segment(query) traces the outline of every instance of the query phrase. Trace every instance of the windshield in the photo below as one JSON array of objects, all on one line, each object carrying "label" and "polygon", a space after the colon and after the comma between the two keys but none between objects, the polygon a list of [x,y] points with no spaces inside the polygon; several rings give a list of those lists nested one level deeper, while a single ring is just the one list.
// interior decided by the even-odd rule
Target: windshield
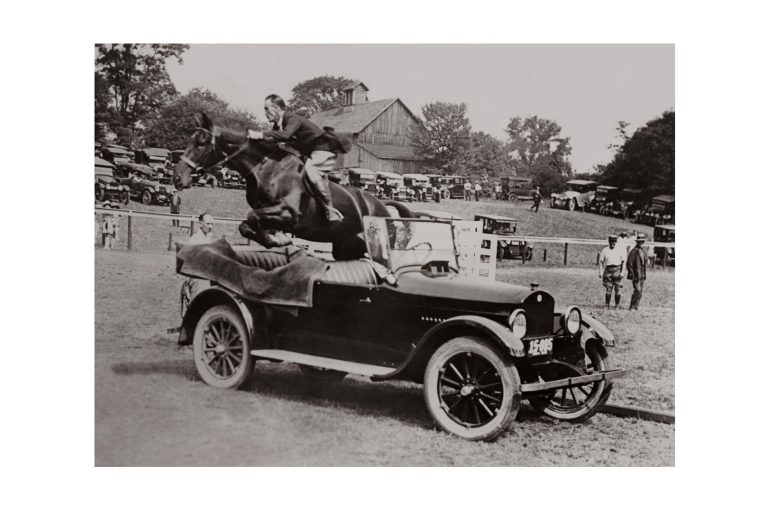
[{"label": "windshield", "polygon": [[429,262],[440,261],[447,261],[450,267],[458,271],[452,226],[450,222],[427,219],[408,219],[373,217],[365,216],[364,221],[367,246],[372,259],[394,271],[407,266],[422,266]]},{"label": "windshield", "polygon": [[568,185],[567,183],[567,190],[572,191],[583,193],[583,192],[587,192],[594,189],[594,187],[590,185],[578,184],[573,184],[569,183]]}]

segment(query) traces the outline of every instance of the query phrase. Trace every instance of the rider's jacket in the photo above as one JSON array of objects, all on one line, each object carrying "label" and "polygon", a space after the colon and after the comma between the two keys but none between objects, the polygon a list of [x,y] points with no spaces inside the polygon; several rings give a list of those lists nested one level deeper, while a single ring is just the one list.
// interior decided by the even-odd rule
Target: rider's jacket
[{"label": "rider's jacket", "polygon": [[346,137],[336,135],[331,128],[322,129],[302,116],[291,112],[284,112],[281,125],[275,123],[272,130],[263,132],[265,140],[273,142],[284,142],[298,150],[304,156],[310,156],[313,151],[322,150],[337,153],[345,153],[349,151],[351,144]]}]

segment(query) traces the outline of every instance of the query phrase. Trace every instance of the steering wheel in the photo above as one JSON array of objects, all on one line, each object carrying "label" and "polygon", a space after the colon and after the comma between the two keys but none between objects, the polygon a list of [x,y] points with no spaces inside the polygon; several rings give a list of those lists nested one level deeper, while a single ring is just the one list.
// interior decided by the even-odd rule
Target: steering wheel
[{"label": "steering wheel", "polygon": [[431,252],[433,249],[433,247],[431,243],[427,241],[423,241],[409,247],[406,247],[406,250],[416,250],[418,247],[423,246],[427,246],[427,250]]},{"label": "steering wheel", "polygon": [[429,261],[429,257],[430,257],[433,250],[433,247],[431,243],[427,241],[423,241],[406,248],[406,250],[415,251],[422,246],[426,246],[428,250],[424,251],[424,258],[418,257],[420,251],[414,253],[414,260],[419,264],[423,264]]}]

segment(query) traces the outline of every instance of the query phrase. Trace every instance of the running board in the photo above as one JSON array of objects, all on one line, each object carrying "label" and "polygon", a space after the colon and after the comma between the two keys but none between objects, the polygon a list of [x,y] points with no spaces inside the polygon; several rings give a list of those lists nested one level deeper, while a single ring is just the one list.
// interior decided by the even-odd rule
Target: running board
[{"label": "running board", "polygon": [[533,393],[555,389],[567,388],[582,384],[603,381],[607,381],[627,374],[632,370],[609,370],[593,374],[538,383],[521,384],[522,394]]},{"label": "running board", "polygon": [[263,349],[261,350],[252,350],[251,354],[258,357],[295,363],[311,366],[340,371],[369,377],[386,375],[395,371],[395,368],[364,364],[329,358],[282,350],[270,349]]}]

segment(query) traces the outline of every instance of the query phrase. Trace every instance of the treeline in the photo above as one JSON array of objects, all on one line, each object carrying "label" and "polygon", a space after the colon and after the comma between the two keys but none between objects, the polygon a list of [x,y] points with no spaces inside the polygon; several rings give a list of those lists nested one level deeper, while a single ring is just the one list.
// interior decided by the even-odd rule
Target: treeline
[{"label": "treeline", "polygon": [[[115,142],[132,148],[157,147],[176,149],[184,147],[192,127],[194,113],[204,111],[243,127],[261,128],[265,125],[252,113],[243,109],[235,109],[211,91],[196,88],[183,95],[179,94],[167,73],[166,63],[171,60],[181,62],[190,45],[168,44],[113,44],[96,46],[95,96],[95,132],[97,140]],[[468,175],[475,180],[497,180],[504,176],[530,177],[534,185],[546,190],[561,190],[566,180],[587,175],[575,174],[570,161],[571,143],[556,121],[532,116],[526,118],[512,117],[505,128],[507,138],[504,142],[482,131],[473,131],[466,113],[466,104],[436,101],[423,106],[419,126],[410,134],[419,154],[424,157],[423,172]],[[596,165],[589,177],[607,184],[644,189],[657,193],[674,193],[674,112],[670,110],[629,136],[626,123],[619,122],[620,143],[613,146],[618,152],[608,165]],[[296,84],[288,101],[289,107],[308,116],[344,104],[343,88],[356,81],[344,77],[320,76]]]}]

